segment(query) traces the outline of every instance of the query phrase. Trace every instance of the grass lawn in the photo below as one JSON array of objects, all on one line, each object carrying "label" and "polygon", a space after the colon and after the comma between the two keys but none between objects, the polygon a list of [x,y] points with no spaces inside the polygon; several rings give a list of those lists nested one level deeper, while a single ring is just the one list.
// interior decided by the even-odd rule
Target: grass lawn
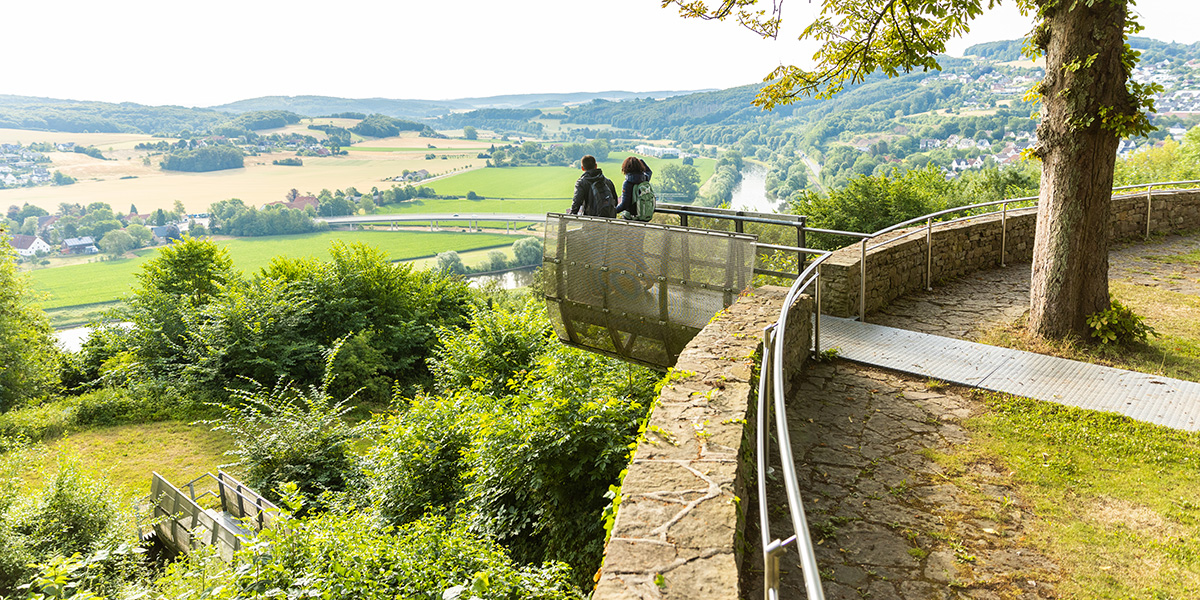
[{"label": "grass lawn", "polygon": [[120,492],[141,497],[148,494],[151,474],[156,471],[178,486],[206,472],[215,472],[218,466],[232,462],[233,458],[223,454],[234,446],[228,433],[211,431],[210,426],[173,421],[128,425],[88,430],[71,434],[46,444],[23,478],[30,488],[40,487],[49,475],[57,470],[60,459],[75,460],[90,475],[97,475],[119,487]]},{"label": "grass lawn", "polygon": [[[491,168],[479,169],[448,177],[430,184],[439,194],[464,196],[471,191],[489,198],[523,198],[527,199],[568,198],[572,196],[575,182],[582,173],[577,169],[559,166],[523,166],[508,168]],[[614,153],[610,156],[620,158],[601,162],[599,166],[607,177],[619,185],[622,180],[620,165],[627,155]],[[715,159],[697,158],[694,165],[699,172],[701,184],[706,183],[715,170]],[[681,159],[645,158],[652,171],[660,172],[662,167],[670,163],[681,164]]]},{"label": "grass lawn", "polygon": [[[332,241],[359,242],[379,247],[395,261],[431,256],[447,250],[464,251],[495,246],[511,246],[519,237],[510,235],[448,232],[419,232],[355,231],[236,239],[217,242],[228,249],[235,265],[247,274],[267,265],[274,256],[282,255],[295,257],[306,256],[326,257]],[[45,295],[41,305],[46,309],[113,301],[128,293],[142,264],[157,253],[157,248],[140,250],[134,258],[34,270],[30,275],[36,291]]]},{"label": "grass lawn", "polygon": [[571,201],[568,195],[560,199],[512,199],[487,198],[482,200],[454,199],[416,199],[378,207],[377,214],[459,213],[464,214],[477,213],[481,214],[494,213],[527,214],[539,214],[549,212],[566,212],[570,207]]},{"label": "grass lawn", "polygon": [[[1105,598],[1146,598],[1179,599],[1200,597],[1200,435],[1137,422],[1115,414],[1094,412],[1004,395],[978,392],[987,407],[984,413],[965,422],[973,433],[971,441],[944,454],[934,453],[934,458],[946,468],[946,478],[976,487],[1015,486],[1016,494],[998,499],[1001,507],[995,514],[981,515],[1003,536],[1009,515],[1002,507],[1016,502],[1032,510],[1035,516],[1023,523],[1026,536],[1061,567],[1055,597],[1082,599]],[[977,482],[969,466],[983,462],[1001,475]]]},{"label": "grass lawn", "polygon": [[985,333],[980,339],[981,343],[1013,348],[1179,379],[1200,382],[1200,297],[1159,288],[1110,280],[1110,290],[1115,298],[1145,318],[1146,322],[1158,332],[1158,337],[1151,336],[1148,344],[1137,344],[1126,347],[1111,347],[1067,341],[1051,341],[1035,339],[1025,334],[1023,322],[999,326]]}]

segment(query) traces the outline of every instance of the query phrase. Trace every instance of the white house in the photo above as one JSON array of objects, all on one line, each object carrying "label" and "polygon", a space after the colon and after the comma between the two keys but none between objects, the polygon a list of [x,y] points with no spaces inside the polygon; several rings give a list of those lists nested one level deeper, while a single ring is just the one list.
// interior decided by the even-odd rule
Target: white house
[{"label": "white house", "polygon": [[39,237],[26,235],[13,235],[10,243],[19,255],[26,257],[35,256],[38,252],[49,253],[53,248]]}]

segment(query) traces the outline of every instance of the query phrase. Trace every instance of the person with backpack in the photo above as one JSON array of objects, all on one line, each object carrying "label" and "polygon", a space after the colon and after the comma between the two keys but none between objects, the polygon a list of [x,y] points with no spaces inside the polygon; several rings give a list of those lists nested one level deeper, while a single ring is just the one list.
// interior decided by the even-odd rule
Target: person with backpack
[{"label": "person with backpack", "polygon": [[621,169],[625,177],[620,203],[616,208],[617,214],[628,220],[649,221],[653,215],[655,203],[655,197],[650,181],[652,174],[651,170],[644,160],[630,155],[622,164]]},{"label": "person with backpack", "polygon": [[588,155],[581,159],[581,169],[583,173],[576,182],[571,209],[568,214],[582,214],[588,216],[594,216],[612,218],[616,216],[616,191],[614,183],[604,176],[594,156]]}]

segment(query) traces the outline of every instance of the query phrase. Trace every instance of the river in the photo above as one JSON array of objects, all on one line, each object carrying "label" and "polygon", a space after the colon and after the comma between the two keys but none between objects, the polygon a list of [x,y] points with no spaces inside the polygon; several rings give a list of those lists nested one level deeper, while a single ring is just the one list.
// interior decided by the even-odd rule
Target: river
[{"label": "river", "polygon": [[764,166],[748,162],[741,172],[742,176],[741,181],[733,191],[732,199],[730,204],[733,209],[738,210],[772,213],[778,212],[780,202],[766,197],[765,181],[768,171]]}]

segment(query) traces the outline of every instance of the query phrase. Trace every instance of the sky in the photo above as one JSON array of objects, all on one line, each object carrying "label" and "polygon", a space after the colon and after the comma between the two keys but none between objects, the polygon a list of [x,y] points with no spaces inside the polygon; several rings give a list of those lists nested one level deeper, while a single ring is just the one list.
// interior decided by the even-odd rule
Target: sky
[{"label": "sky", "polygon": [[[778,40],[764,40],[733,22],[711,22],[680,18],[675,7],[661,8],[661,0],[452,0],[342,0],[338,2],[299,0],[209,0],[199,3],[156,0],[6,0],[0,11],[0,36],[6,57],[0,64],[0,94],[163,105],[209,106],[266,95],[322,95],[355,98],[447,99],[521,93],[688,90],[730,87],[758,82],[779,64],[810,65],[815,46],[795,40],[817,12],[820,2],[789,0],[784,4],[784,28]],[[1191,0],[1142,0],[1135,9],[1146,29],[1141,35],[1185,43],[1200,41],[1200,4]],[[1022,37],[1032,26],[1008,1],[975,21],[967,37],[950,42],[949,53],[959,55],[970,44]]]}]

